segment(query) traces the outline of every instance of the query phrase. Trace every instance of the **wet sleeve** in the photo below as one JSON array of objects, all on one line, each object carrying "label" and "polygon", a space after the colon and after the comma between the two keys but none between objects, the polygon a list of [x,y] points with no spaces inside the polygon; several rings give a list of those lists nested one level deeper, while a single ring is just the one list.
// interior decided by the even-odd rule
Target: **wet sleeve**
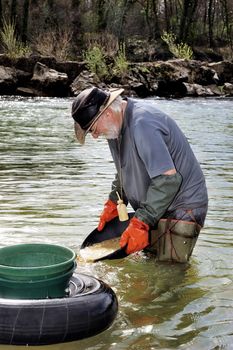
[{"label": "wet sleeve", "polygon": [[145,201],[141,203],[139,208],[135,211],[135,216],[139,219],[152,227],[156,226],[155,225],[163,215],[172,202],[178,191],[182,182],[182,177],[178,172],[172,175],[161,175],[151,179],[151,182],[147,192],[147,196]]}]

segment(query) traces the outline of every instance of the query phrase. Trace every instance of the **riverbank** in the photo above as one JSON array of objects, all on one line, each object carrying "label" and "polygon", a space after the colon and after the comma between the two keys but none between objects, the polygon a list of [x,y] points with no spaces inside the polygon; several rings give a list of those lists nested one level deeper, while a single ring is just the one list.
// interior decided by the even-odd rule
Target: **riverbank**
[{"label": "riverbank", "polygon": [[13,95],[37,97],[39,96],[58,97],[71,97],[76,95],[83,89],[92,85],[104,88],[124,87],[127,96],[146,97],[152,96],[167,97],[202,97],[233,96],[233,63],[230,61],[208,62],[195,60],[173,59],[164,61],[129,63],[128,73],[123,76],[118,75],[114,75],[106,81],[101,81],[98,76],[88,71],[85,62],[68,61],[62,62],[57,61],[54,57],[39,56],[35,55],[28,58],[24,57],[14,60],[4,55],[0,55],[0,95]]}]

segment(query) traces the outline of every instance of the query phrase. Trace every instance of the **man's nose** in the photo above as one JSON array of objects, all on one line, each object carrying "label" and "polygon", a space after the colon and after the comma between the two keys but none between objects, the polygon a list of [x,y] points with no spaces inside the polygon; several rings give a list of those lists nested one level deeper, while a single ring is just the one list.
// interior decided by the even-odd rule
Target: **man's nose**
[{"label": "man's nose", "polygon": [[92,132],[91,133],[92,137],[94,138],[98,138],[99,137],[99,133],[95,130]]}]

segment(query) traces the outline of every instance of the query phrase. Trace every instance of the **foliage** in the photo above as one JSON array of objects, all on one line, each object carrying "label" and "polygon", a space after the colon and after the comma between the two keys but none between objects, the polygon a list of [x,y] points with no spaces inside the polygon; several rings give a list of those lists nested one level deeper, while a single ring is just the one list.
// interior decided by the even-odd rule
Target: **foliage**
[{"label": "foliage", "polygon": [[21,42],[17,37],[15,31],[15,24],[10,22],[7,22],[4,18],[3,20],[3,28],[0,32],[0,34],[2,42],[3,49],[5,54],[14,59],[20,57],[29,55],[31,52],[30,48],[26,45]]},{"label": "foliage", "polygon": [[193,53],[192,48],[185,43],[181,42],[182,43],[176,43],[177,38],[176,38],[175,34],[166,32],[163,32],[163,34],[161,37],[162,40],[168,45],[169,49],[173,55],[177,58],[190,59],[192,59],[193,55]]},{"label": "foliage", "polygon": [[118,51],[116,58],[115,57],[114,62],[113,73],[118,75],[125,76],[128,71],[128,62],[126,58],[125,48],[125,44],[123,44]]},{"label": "foliage", "polygon": [[93,48],[94,46],[101,47],[101,48],[105,55],[112,56],[116,54],[119,48],[118,42],[118,38],[113,35],[113,34],[106,32],[102,32],[98,33],[94,32],[88,32],[84,34],[83,39],[84,43],[87,48]]},{"label": "foliage", "polygon": [[70,30],[66,29],[61,30],[57,29],[58,30],[48,31],[37,36],[37,34],[34,40],[34,44],[35,48],[39,53],[43,55],[54,56],[57,60],[64,61],[68,59],[70,55],[70,49],[71,45],[72,33]]},{"label": "foliage", "polygon": [[[204,48],[211,47],[215,52],[221,48],[229,50],[222,52],[227,57],[232,57],[233,47],[233,1],[227,0],[211,0],[207,1],[193,0],[149,0],[145,1],[133,0],[86,1],[82,0],[20,0],[0,0],[0,31],[4,29],[1,24],[2,16],[15,24],[15,33],[17,37],[17,41],[21,40],[31,45],[33,50],[34,41],[36,39],[39,52],[51,52],[58,57],[60,50],[62,59],[72,53],[72,57],[80,57],[83,51],[94,46],[102,47],[103,53],[113,57],[119,49],[118,43],[138,38],[148,42],[156,42],[158,47],[161,43],[161,36],[164,31],[175,34],[178,40],[172,42],[176,55],[189,56],[189,47],[182,43],[188,43],[194,47]],[[54,41],[62,42],[62,37],[58,35],[59,29],[65,30],[73,33],[71,42],[69,38],[64,38],[63,44],[56,47],[47,41],[51,40],[50,33]],[[136,44],[126,48],[127,57],[132,57],[137,50]]]},{"label": "foliage", "polygon": [[88,69],[93,73],[95,73],[99,78],[103,78],[108,76],[108,74],[109,74],[107,65],[105,61],[105,57],[102,48],[98,46],[92,46],[94,47],[88,49],[84,54],[84,58],[87,64]]}]

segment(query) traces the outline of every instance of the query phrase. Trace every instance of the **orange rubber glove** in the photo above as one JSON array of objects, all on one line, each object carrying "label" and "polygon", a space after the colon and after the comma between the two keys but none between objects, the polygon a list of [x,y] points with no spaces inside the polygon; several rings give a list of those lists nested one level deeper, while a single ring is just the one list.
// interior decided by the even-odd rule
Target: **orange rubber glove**
[{"label": "orange rubber glove", "polygon": [[113,201],[109,199],[105,204],[104,206],[104,210],[102,212],[100,216],[98,227],[98,231],[102,231],[106,224],[106,223],[110,221],[114,218],[118,216],[117,208],[117,204],[113,202]]},{"label": "orange rubber glove", "polygon": [[126,249],[126,253],[129,254],[139,251],[143,249],[147,246],[149,245],[149,225],[148,225],[140,220],[136,217],[133,217],[130,221],[130,223],[126,230],[123,233],[120,240],[120,244],[121,248],[123,248],[127,245]]}]

